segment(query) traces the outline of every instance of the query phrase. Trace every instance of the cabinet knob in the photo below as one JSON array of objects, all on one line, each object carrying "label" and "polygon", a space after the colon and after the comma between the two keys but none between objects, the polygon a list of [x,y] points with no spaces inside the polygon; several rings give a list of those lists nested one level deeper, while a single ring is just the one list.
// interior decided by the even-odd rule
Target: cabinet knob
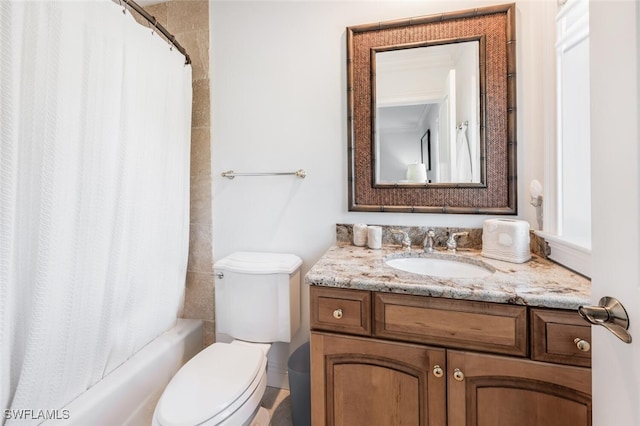
[{"label": "cabinet knob", "polygon": [[590,343],[587,341],[580,338],[576,338],[575,337],[574,342],[579,350],[583,352],[589,352],[590,350]]},{"label": "cabinet knob", "polygon": [[444,372],[440,365],[435,365],[433,368],[433,375],[438,378],[443,377],[444,373]]},{"label": "cabinet knob", "polygon": [[456,368],[454,371],[453,376],[456,381],[460,381],[460,382],[464,380],[464,375],[462,371],[460,369]]},{"label": "cabinet knob", "polygon": [[341,308],[339,308],[333,311],[333,317],[337,319],[341,319],[343,316],[343,312]]}]

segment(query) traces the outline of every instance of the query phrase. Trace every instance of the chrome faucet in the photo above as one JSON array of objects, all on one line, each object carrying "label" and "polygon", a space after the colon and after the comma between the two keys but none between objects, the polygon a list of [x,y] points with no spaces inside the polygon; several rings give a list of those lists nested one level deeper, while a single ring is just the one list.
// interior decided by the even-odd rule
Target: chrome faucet
[{"label": "chrome faucet", "polygon": [[424,251],[426,253],[432,253],[435,251],[434,244],[435,232],[434,230],[430,228],[427,232],[423,245]]},{"label": "chrome faucet", "polygon": [[469,232],[452,232],[454,233],[450,233],[449,237],[446,243],[448,253],[449,252],[455,253],[457,250],[457,242],[456,238],[461,236],[465,236],[469,235]]},{"label": "chrome faucet", "polygon": [[408,235],[407,232],[397,229],[392,229],[391,232],[393,234],[401,234],[403,238],[402,239],[402,245],[403,249],[410,250],[411,250],[411,244],[412,244],[411,240]]}]

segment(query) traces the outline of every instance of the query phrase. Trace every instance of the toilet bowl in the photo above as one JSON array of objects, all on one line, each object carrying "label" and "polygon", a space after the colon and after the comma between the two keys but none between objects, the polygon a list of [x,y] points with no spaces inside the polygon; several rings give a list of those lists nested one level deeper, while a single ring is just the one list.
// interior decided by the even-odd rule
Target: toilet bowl
[{"label": "toilet bowl", "polygon": [[185,364],[175,375],[168,384],[156,406],[153,417],[153,426],[194,426],[199,425],[250,426],[268,426],[269,414],[260,404],[267,385],[267,355],[272,342],[289,342],[300,326],[300,273],[301,259],[295,255],[275,253],[237,252],[222,259],[214,264],[216,331],[236,339],[230,343],[215,343],[206,348]]},{"label": "toilet bowl", "polygon": [[266,373],[267,357],[263,345],[253,345],[235,341],[231,343],[215,343],[203,350],[182,367],[169,383],[156,407],[153,418],[153,426],[230,425],[236,426],[249,424],[256,414],[266,387]]}]

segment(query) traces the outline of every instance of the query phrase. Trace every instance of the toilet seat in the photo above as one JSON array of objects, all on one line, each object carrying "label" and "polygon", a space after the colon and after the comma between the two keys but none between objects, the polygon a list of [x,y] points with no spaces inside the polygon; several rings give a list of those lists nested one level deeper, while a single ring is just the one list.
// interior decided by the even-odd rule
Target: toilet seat
[{"label": "toilet seat", "polygon": [[183,366],[172,379],[158,402],[154,415],[156,423],[163,426],[189,426],[205,424],[214,425],[229,421],[236,412],[238,417],[250,416],[258,407],[266,384],[266,357],[264,351],[257,347],[233,344],[215,343],[202,351]]}]

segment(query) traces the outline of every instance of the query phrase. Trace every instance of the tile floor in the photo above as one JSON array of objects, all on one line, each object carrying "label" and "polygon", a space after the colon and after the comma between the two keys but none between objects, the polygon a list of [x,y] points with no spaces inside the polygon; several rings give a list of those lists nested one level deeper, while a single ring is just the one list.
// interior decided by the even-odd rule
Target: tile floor
[{"label": "tile floor", "polygon": [[262,406],[268,410],[271,416],[271,426],[292,426],[291,406],[289,392],[288,390],[271,387],[267,387],[265,394],[262,400]]}]

